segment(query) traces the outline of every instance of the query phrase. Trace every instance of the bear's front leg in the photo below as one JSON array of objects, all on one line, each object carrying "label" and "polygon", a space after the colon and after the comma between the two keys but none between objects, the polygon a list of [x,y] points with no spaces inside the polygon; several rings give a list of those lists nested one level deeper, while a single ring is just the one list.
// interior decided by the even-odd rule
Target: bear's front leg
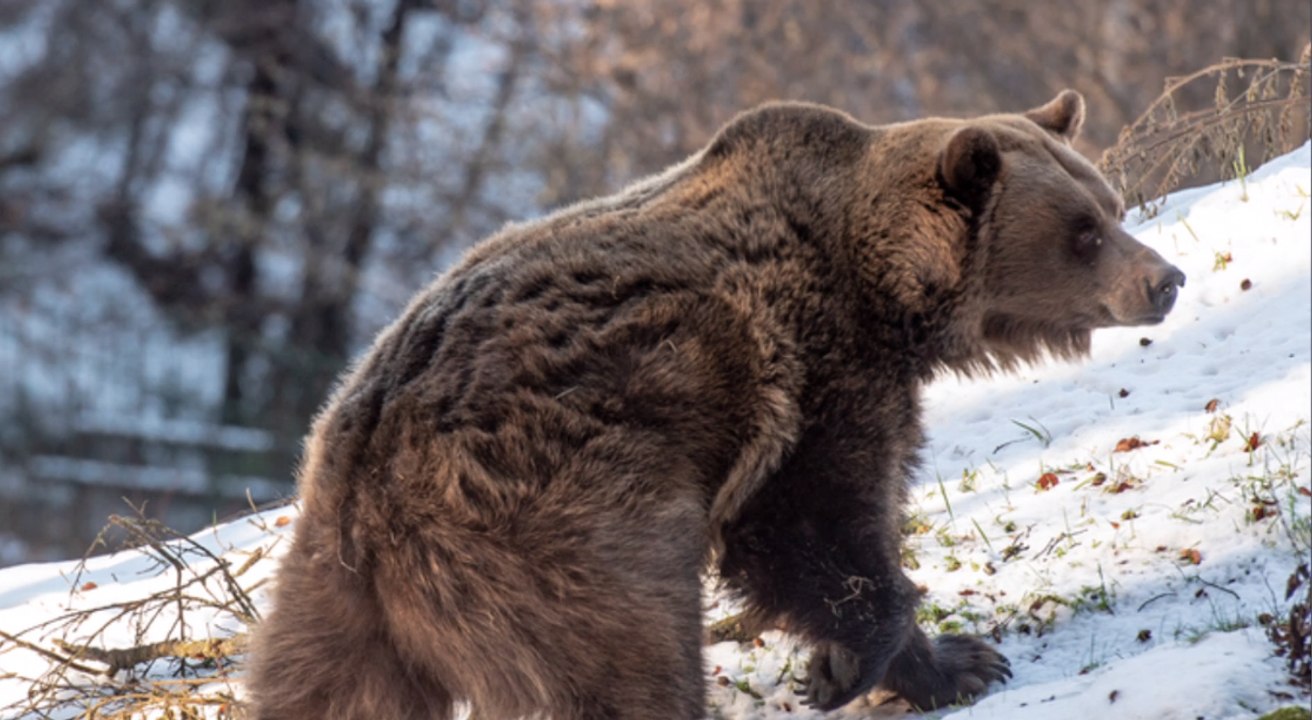
[{"label": "bear's front leg", "polygon": [[787,616],[790,629],[800,626],[798,631],[814,641],[807,672],[806,703],[824,710],[837,709],[870,691],[890,674],[892,667],[919,630],[913,621],[917,592],[899,571],[894,576],[882,576],[878,586],[869,576],[851,576],[842,588],[849,593],[822,598],[823,608],[812,606],[796,609]]},{"label": "bear's front leg", "polygon": [[[826,619],[820,640],[814,645],[807,673],[807,703],[825,710],[837,709],[878,686],[897,694],[918,710],[925,711],[968,702],[985,691],[989,684],[1012,677],[1008,661],[984,640],[966,635],[944,634],[930,640],[914,621],[914,611],[919,599],[908,580],[900,593],[893,589],[880,593],[871,580],[850,578],[846,585],[849,594],[825,601],[838,620],[842,604],[850,606],[848,612],[860,626],[855,627]],[[899,569],[895,577],[904,578]]]},{"label": "bear's front leg", "polygon": [[[745,506],[742,516],[725,528],[725,550],[721,560],[721,576],[744,595],[752,616],[773,619],[815,645],[809,670],[808,697],[812,704],[826,710],[840,707],[875,687],[915,632],[914,616],[920,594],[901,571],[896,519],[901,513],[895,498],[886,506],[850,487],[838,489],[842,497],[832,497],[820,487],[824,482],[800,483],[767,487]],[[801,469],[803,458],[794,455],[785,470]],[[883,527],[882,515],[894,516],[887,529]]]},{"label": "bear's front leg", "polygon": [[967,702],[983,693],[990,683],[1008,680],[1012,675],[1008,660],[983,639],[966,635],[950,634],[939,635],[931,641],[917,626],[902,651],[893,660],[880,684],[884,688],[899,695],[919,711],[926,711]]},{"label": "bear's front leg", "polygon": [[1008,676],[1005,659],[980,641],[962,636],[945,636],[932,644],[914,622],[921,595],[900,568],[902,502],[911,446],[892,439],[915,435],[885,432],[890,428],[868,421],[814,425],[769,483],[745,505],[739,517],[724,527],[725,548],[720,567],[723,579],[743,593],[753,617],[770,618],[814,644],[808,672],[807,701],[822,710],[837,709],[882,684],[919,707],[938,707],[977,695],[991,682]]}]

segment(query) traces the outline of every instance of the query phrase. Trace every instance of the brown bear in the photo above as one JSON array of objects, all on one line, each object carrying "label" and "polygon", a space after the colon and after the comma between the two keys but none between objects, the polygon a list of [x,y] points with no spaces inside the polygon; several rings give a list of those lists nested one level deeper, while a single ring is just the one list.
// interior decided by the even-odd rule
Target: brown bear
[{"label": "brown bear", "polygon": [[694,157],[613,197],[587,202],[497,234],[418,295],[345,378],[314,425],[300,474],[301,516],[277,583],[270,615],[257,630],[249,679],[254,716],[263,720],[379,720],[447,718],[465,701],[476,718],[700,718],[705,711],[699,572],[712,564],[758,622],[778,624],[812,644],[807,701],[824,710],[837,708],[879,685],[924,709],[969,699],[1010,674],[1006,660],[981,639],[949,634],[930,639],[914,623],[918,592],[899,567],[900,514],[921,443],[921,387],[941,370],[984,373],[1044,358],[1085,356],[1094,328],[1159,322],[1171,308],[1184,274],[1119,228],[1124,204],[1093,166],[1069,147],[1083,120],[1082,97],[1069,90],[1029,113],[868,126],[830,108],[775,103],[738,116]]}]

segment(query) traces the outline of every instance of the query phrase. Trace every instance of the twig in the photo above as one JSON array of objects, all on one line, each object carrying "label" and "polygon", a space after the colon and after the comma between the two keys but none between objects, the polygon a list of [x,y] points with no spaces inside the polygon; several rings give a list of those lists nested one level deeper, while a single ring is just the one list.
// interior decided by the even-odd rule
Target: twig
[{"label": "twig", "polygon": [[99,674],[100,670],[78,663],[72,658],[48,650],[3,631],[0,631],[0,638],[18,646],[36,653],[63,666],[82,672],[94,675]]},{"label": "twig", "polygon": [[1228,593],[1236,599],[1240,599],[1240,595],[1234,591],[1206,580],[1200,576],[1195,576],[1196,579],[1203,584],[1224,592]]},{"label": "twig", "polygon": [[1150,604],[1158,600],[1163,598],[1177,595],[1177,593],[1168,591],[1152,597],[1145,601],[1138,607],[1137,611],[1142,611]]}]

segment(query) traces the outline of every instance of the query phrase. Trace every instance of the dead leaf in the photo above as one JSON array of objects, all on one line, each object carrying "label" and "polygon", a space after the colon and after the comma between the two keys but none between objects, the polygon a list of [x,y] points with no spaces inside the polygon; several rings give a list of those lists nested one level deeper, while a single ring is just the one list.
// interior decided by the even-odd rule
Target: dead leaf
[{"label": "dead leaf", "polygon": [[1129,452],[1144,447],[1157,444],[1161,441],[1147,441],[1141,440],[1137,435],[1129,438],[1124,438],[1118,441],[1113,452]]},{"label": "dead leaf", "polygon": [[1260,521],[1264,519],[1278,515],[1279,513],[1278,507],[1274,505],[1259,504],[1251,507],[1251,517],[1253,521]]},{"label": "dead leaf", "polygon": [[1060,481],[1057,475],[1051,472],[1046,472],[1040,476],[1036,484],[1039,490],[1048,490],[1058,485]]},{"label": "dead leaf", "polygon": [[1201,554],[1197,549],[1191,548],[1187,548],[1180,551],[1180,559],[1183,561],[1193,565],[1197,565],[1201,564]]},{"label": "dead leaf", "polygon": [[1242,291],[1247,291],[1251,289],[1252,283],[1250,279],[1245,278],[1240,282],[1240,287]]},{"label": "dead leaf", "polygon": [[1207,413],[1213,413],[1218,409],[1220,401],[1218,398],[1211,398],[1206,404],[1204,408]]},{"label": "dead leaf", "polygon": [[1262,445],[1262,440],[1257,432],[1253,432],[1245,442],[1244,449],[1247,452],[1252,452]]},{"label": "dead leaf", "polygon": [[88,591],[96,589],[98,586],[96,582],[90,581],[86,581],[80,588],[81,591]]},{"label": "dead leaf", "polygon": [[274,522],[274,527],[284,527],[291,523],[291,517],[284,515],[276,518]]}]

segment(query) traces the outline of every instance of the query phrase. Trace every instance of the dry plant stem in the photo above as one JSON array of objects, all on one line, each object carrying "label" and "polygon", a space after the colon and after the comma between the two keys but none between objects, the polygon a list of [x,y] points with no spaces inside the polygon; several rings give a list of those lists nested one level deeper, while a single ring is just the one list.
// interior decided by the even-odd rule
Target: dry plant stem
[{"label": "dry plant stem", "polygon": [[76,645],[56,638],[53,642],[72,657],[88,659],[108,665],[104,673],[110,675],[148,661],[169,657],[203,659],[219,661],[241,653],[246,646],[247,634],[241,633],[227,638],[213,638],[189,641],[167,641],[119,649],[104,649],[86,645]]},{"label": "dry plant stem", "polygon": [[725,618],[709,625],[705,632],[707,643],[715,643],[731,641],[742,643],[751,642],[757,635],[746,621],[745,615],[740,613]]},{"label": "dry plant stem", "polygon": [[[1103,154],[1100,167],[1119,184],[1126,203],[1141,205],[1151,217],[1154,209],[1150,199],[1166,195],[1201,173],[1214,172],[1225,178],[1242,175],[1245,171],[1237,161],[1246,145],[1252,150],[1260,149],[1268,156],[1294,148],[1312,136],[1312,115],[1307,106],[1309,91],[1307,81],[1312,60],[1312,44],[1308,44],[1297,62],[1229,58],[1187,75],[1166,80],[1164,92],[1132,123],[1122,131],[1116,145]],[[1200,85],[1207,80],[1216,82],[1209,105],[1202,107]],[[1194,109],[1180,109],[1183,104],[1194,104]]]}]

